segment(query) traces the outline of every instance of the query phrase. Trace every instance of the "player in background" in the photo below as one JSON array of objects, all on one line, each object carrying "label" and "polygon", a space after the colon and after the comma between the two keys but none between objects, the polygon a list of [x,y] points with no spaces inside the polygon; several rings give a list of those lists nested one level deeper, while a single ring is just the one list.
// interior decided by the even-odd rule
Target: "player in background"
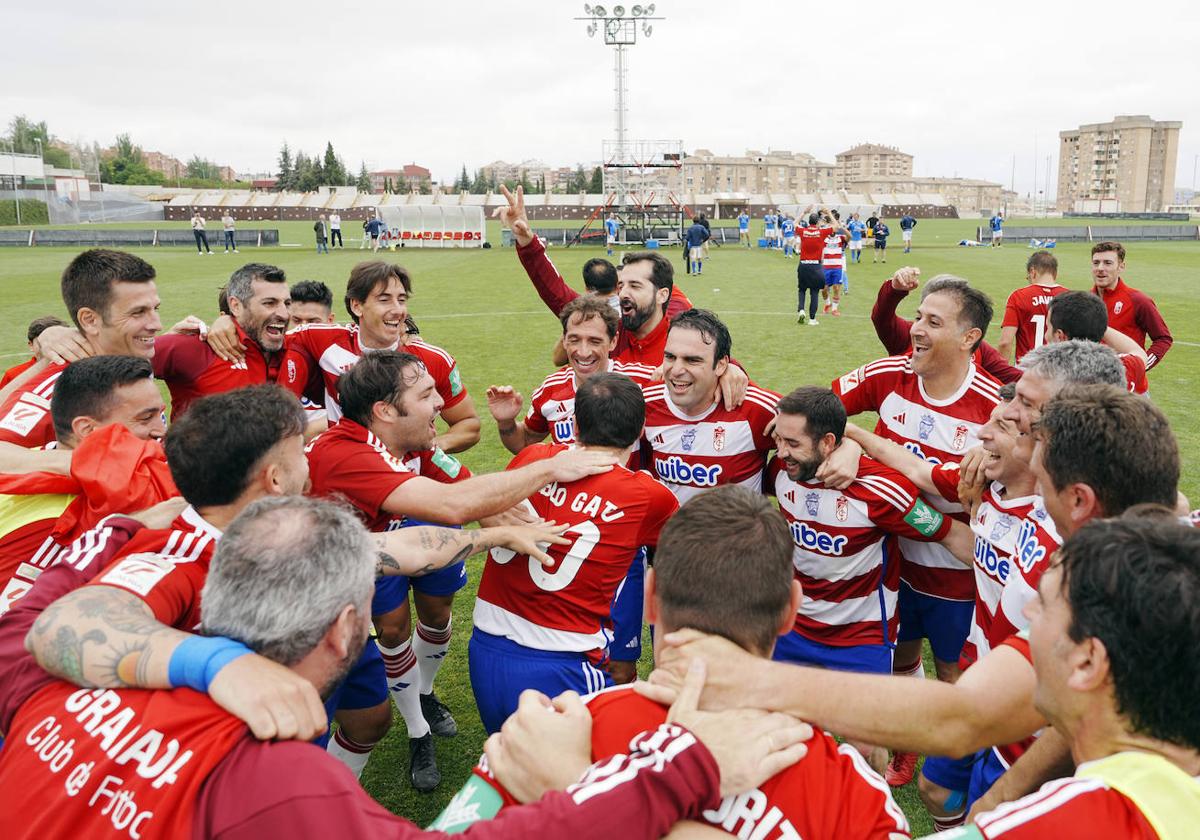
[{"label": "player in background", "polygon": [[825,299],[824,313],[840,317],[839,307],[845,276],[845,247],[847,242],[845,228],[838,227],[832,230],[825,240],[821,261],[824,278],[824,285],[821,296]]},{"label": "player in background", "polygon": [[[897,627],[896,605],[900,568],[894,540],[941,541],[966,565],[972,561],[971,529],[925,504],[913,482],[884,464],[862,457],[854,480],[841,490],[826,487],[816,476],[819,466],[840,443],[847,428],[845,408],[831,389],[807,385],[780,399],[773,435],[778,455],[770,466],[765,487],[776,497],[791,532],[796,580],[806,593],[790,632],[777,640],[774,659],[855,672],[891,674]],[[853,744],[881,774],[888,762],[887,750],[862,743]]]},{"label": "player in background", "polygon": [[739,242],[743,244],[747,249],[751,248],[749,208],[744,208],[737,217],[739,236]]},{"label": "player in background", "polygon": [[767,460],[773,445],[767,430],[773,418],[778,395],[750,383],[744,401],[738,408],[730,409],[720,399],[720,378],[730,366],[731,338],[727,328],[711,311],[694,309],[674,317],[668,334],[664,358],[664,382],[645,386],[646,418],[641,451],[647,468],[683,502],[706,489],[727,484],[738,484],[759,490]]},{"label": "player in background", "polygon": [[[485,566],[474,611],[474,629],[470,645],[471,684],[485,729],[491,734],[516,708],[520,692],[531,687],[551,696],[570,689],[585,694],[613,683],[603,670],[611,637],[608,624],[613,599],[640,548],[657,544],[659,530],[678,506],[673,494],[645,473],[618,467],[607,473],[547,484],[527,500],[537,516],[569,525],[563,536],[572,540],[569,546],[549,548],[555,566],[546,569],[536,560],[504,550],[493,550]],[[621,374],[597,373],[580,384],[574,409],[579,450],[609,456],[626,463],[641,434],[646,408],[640,388]],[[562,444],[536,444],[523,450],[509,465],[510,470],[541,462],[566,451]]]},{"label": "player in background", "polygon": [[768,208],[763,218],[764,224],[764,238],[766,239],[768,248],[774,248],[778,246],[777,231],[777,217],[772,209]]},{"label": "player in background", "polygon": [[[799,261],[797,267],[798,313],[798,323],[814,326],[818,324],[816,317],[819,296],[825,291],[825,277],[822,268],[822,259],[827,238],[834,234],[832,225],[821,226],[821,214],[813,211],[808,218],[808,224],[799,231]],[[806,308],[805,298],[808,294],[808,303]]]},{"label": "player in background", "polygon": [[704,246],[710,235],[708,228],[703,224],[700,217],[696,217],[685,233],[685,247],[687,251],[687,275],[698,275],[702,273],[702,269],[704,257]]},{"label": "player in background", "polygon": [[[41,572],[59,560],[78,533],[108,514],[121,512],[124,506],[140,501],[137,510],[160,500],[158,493],[175,494],[159,446],[136,445],[148,441],[160,441],[165,433],[164,405],[147,360],[128,356],[96,356],[70,364],[58,379],[50,407],[56,438],[53,446],[72,457],[71,477],[40,473],[0,478],[5,486],[11,479],[17,486],[5,487],[0,502],[0,616],[28,591]],[[76,458],[76,451],[92,436],[95,445]]]},{"label": "player in background", "polygon": [[874,245],[873,258],[872,263],[880,261],[886,264],[886,255],[887,239],[890,234],[890,229],[883,218],[878,218],[873,227],[873,239]]},{"label": "player in background", "polygon": [[1046,342],[1047,330],[1047,312],[1051,298],[1068,290],[1057,282],[1058,262],[1054,255],[1042,250],[1031,254],[1026,264],[1026,285],[1013,291],[1007,300],[997,349],[1005,360],[1012,358],[1016,363],[1028,352]]},{"label": "player in background", "polygon": [[852,215],[846,226],[850,236],[849,248],[852,262],[857,263],[861,262],[862,250],[866,228],[866,224],[861,219],[859,213],[855,212]]},{"label": "player in background", "polygon": [[31,320],[26,333],[28,347],[33,354],[29,359],[7,369],[0,378],[0,388],[4,387],[19,375],[38,362],[35,342],[44,330],[52,326],[66,327],[66,323],[56,316],[44,316]]},{"label": "player in background", "polygon": [[615,213],[610,212],[604,222],[606,234],[607,255],[612,256],[614,252],[614,247],[617,242],[617,238],[622,224],[617,218]]},{"label": "player in background", "polygon": [[[978,430],[989,418],[998,401],[999,383],[974,365],[972,358],[992,318],[992,306],[986,295],[951,274],[930,281],[911,329],[912,356],[893,356],[866,365],[835,380],[833,386],[851,415],[872,410],[880,415],[875,432],[906,447],[923,458],[941,463],[960,460],[978,441]],[[902,557],[899,601],[900,627],[893,671],[919,679],[925,677],[921,661],[921,639],[929,638],[939,679],[952,682],[958,677],[957,663],[970,626],[975,596],[973,574],[942,547],[900,539]],[[837,487],[855,474],[861,449],[853,445],[839,448],[823,477]],[[897,753],[888,772],[889,782],[900,786],[911,780],[917,756]],[[966,521],[962,506],[935,495],[929,499],[938,510]]]},{"label": "player in background", "polygon": [[324,282],[307,280],[294,283],[290,290],[291,304],[289,310],[288,330],[307,324],[333,324],[335,320],[333,309],[333,293]]},{"label": "player in background", "polygon": [[917,226],[917,219],[907,212],[901,218],[899,223],[902,233],[902,238],[904,245],[904,253],[910,253],[914,228]]},{"label": "player in background", "polygon": [[998,247],[1002,246],[1003,236],[1003,228],[1004,218],[1003,211],[997,211],[989,221],[989,225],[991,232],[991,247]]},{"label": "player in background", "polygon": [[1145,349],[1148,337],[1150,342],[1147,352],[1147,370],[1153,369],[1163,359],[1173,343],[1173,338],[1154,301],[1145,293],[1126,285],[1121,275],[1124,271],[1126,251],[1119,242],[1101,242],[1094,245],[1091,251],[1092,291],[1104,302],[1108,315],[1108,325],[1128,336]]},{"label": "player in background", "polygon": [[783,255],[789,259],[794,255],[795,235],[795,220],[790,214],[784,216],[780,224],[783,242]]},{"label": "player in background", "polygon": [[1148,387],[1146,375],[1147,356],[1142,347],[1129,337],[1108,326],[1107,315],[1102,302],[1094,295],[1083,291],[1064,291],[1049,302],[1047,343],[1075,340],[1082,340],[1104,344],[1115,352],[1125,371],[1125,384],[1132,393],[1147,394]]},{"label": "player in background", "polygon": [[[417,356],[393,351],[379,351],[365,355],[339,380],[344,418],[308,445],[313,495],[345,497],[374,533],[398,529],[414,521],[454,526],[468,523],[503,513],[552,480],[569,480],[607,469],[615,460],[592,453],[565,452],[517,471],[473,477],[461,463],[434,446],[435,420],[443,402],[433,379]],[[387,687],[381,692],[379,679],[347,698],[345,707],[360,709],[365,717],[386,716],[388,688],[406,722],[410,741],[410,777],[418,790],[430,790],[440,782],[431,734],[452,738],[458,727],[447,707],[435,696],[432,685],[450,646],[454,594],[466,584],[465,555],[445,568],[412,581],[417,618],[414,637],[408,595],[409,579],[400,577],[379,581],[372,604],[372,617],[385,667]]]},{"label": "player in background", "polygon": [[517,424],[524,398],[511,386],[491,386],[487,392],[489,410],[496,422],[501,441],[512,454],[519,454],[526,446],[541,442],[550,436],[553,443],[573,443],[575,432],[573,420],[575,395],[580,384],[594,374],[608,372],[623,373],[640,385],[651,383],[656,370],[647,366],[614,362],[609,355],[616,343],[619,322],[617,314],[605,300],[591,296],[580,296],[567,305],[559,316],[563,326],[562,345],[566,351],[568,364],[548,376],[533,394],[524,420]]}]

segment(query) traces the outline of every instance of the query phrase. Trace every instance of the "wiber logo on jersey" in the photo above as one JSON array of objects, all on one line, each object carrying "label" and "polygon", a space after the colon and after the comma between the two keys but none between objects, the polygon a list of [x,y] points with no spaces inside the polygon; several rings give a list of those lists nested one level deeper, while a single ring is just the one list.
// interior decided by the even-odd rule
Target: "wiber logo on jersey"
[{"label": "wiber logo on jersey", "polygon": [[655,457],[654,462],[656,474],[664,481],[701,487],[715,487],[722,472],[722,465],[705,466],[701,464],[690,464],[677,456],[666,458]]},{"label": "wiber logo on jersey", "polygon": [[574,424],[570,418],[565,420],[559,420],[554,423],[553,430],[554,437],[557,442],[568,442],[574,440]]},{"label": "wiber logo on jersey", "polygon": [[841,555],[846,546],[848,541],[847,537],[839,535],[835,536],[811,527],[805,522],[801,520],[794,520],[789,523],[789,528],[795,545],[806,550],[819,552],[823,554],[836,556]]},{"label": "wiber logo on jersey", "polygon": [[976,535],[974,547],[974,559],[977,565],[1002,583],[1007,581],[1010,571],[1010,565],[1007,558],[1001,558],[990,541]]},{"label": "wiber logo on jersey", "polygon": [[[1037,538],[1037,527],[1035,523],[1027,519],[1022,522],[1016,538],[1016,544],[1017,548],[1016,559],[1022,570],[1027,574],[1033,569],[1035,565],[1044,559],[1046,555],[1046,549]],[[1039,509],[1035,511],[1035,516],[1043,511]]]}]

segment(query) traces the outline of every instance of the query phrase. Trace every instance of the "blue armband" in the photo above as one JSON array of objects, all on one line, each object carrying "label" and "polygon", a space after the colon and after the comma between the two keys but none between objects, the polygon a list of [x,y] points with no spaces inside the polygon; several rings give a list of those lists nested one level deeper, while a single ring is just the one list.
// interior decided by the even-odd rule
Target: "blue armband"
[{"label": "blue armband", "polygon": [[210,684],[220,670],[231,661],[253,651],[241,642],[222,637],[190,636],[175,649],[168,664],[168,681],[172,687],[187,687],[202,692],[207,692]]}]

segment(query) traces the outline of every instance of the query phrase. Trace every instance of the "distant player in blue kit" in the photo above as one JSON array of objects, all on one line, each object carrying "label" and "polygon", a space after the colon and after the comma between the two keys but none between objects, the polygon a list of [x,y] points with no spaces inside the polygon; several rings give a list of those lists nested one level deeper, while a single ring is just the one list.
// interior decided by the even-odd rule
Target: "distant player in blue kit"
[{"label": "distant player in blue kit", "polygon": [[783,241],[783,249],[785,257],[789,258],[794,254],[795,231],[795,220],[789,215],[783,217],[780,225]]},{"label": "distant player in blue kit", "polygon": [[991,218],[989,222],[991,233],[991,247],[999,247],[1002,245],[1003,233],[1003,225],[1004,219],[1002,211],[998,211]]},{"label": "distant player in blue kit", "polygon": [[904,245],[904,253],[909,253],[911,249],[913,230],[917,224],[917,220],[910,214],[906,213],[900,220],[899,224],[902,232],[902,238]]},{"label": "distant player in blue kit", "polygon": [[768,210],[764,216],[764,237],[766,240],[768,248],[775,247],[777,236],[777,218],[771,210]]},{"label": "distant player in blue kit", "polygon": [[847,223],[846,226],[850,236],[849,248],[852,262],[857,263],[861,262],[861,253],[866,229],[866,225],[860,218],[859,214],[855,212]]},{"label": "distant player in blue kit", "polygon": [[606,230],[607,240],[607,254],[611,256],[614,252],[613,248],[616,242],[621,223],[616,217],[614,213],[610,213],[604,224]]},{"label": "distant player in blue kit", "polygon": [[748,208],[744,208],[737,218],[739,233],[739,242],[744,244],[745,248],[750,248],[751,246],[749,225],[750,227],[750,216],[748,212]]},{"label": "distant player in blue kit", "polygon": [[708,241],[710,234],[708,228],[702,224],[699,216],[685,234],[685,247],[687,248],[688,270],[688,275],[698,275],[702,273],[704,243]]}]

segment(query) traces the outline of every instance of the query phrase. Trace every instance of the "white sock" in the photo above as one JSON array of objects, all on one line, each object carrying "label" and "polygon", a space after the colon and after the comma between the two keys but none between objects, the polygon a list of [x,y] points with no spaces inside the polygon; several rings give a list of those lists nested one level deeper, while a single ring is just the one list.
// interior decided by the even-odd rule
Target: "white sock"
[{"label": "white sock", "polygon": [[418,690],[419,671],[416,667],[417,662],[412,650],[411,640],[406,640],[398,646],[390,648],[380,643],[376,640],[384,662],[389,691],[395,704],[405,721],[409,738],[419,738],[429,733],[430,729],[423,716],[420,706]]},{"label": "white sock", "polygon": [[412,650],[416,657],[419,673],[419,694],[430,694],[433,689],[433,683],[445,659],[450,645],[452,621],[448,621],[444,628],[433,628],[425,625],[418,620],[416,624],[416,632],[412,640]]},{"label": "white sock", "polygon": [[894,670],[893,674],[897,676],[902,676],[920,679],[925,679],[926,677],[922,661],[918,660],[915,666],[908,670],[902,671]]},{"label": "white sock", "polygon": [[369,759],[374,744],[362,744],[347,738],[339,727],[330,739],[326,751],[346,765],[357,778],[359,778]]},{"label": "white sock", "polygon": [[832,311],[838,311],[839,304],[839,300],[834,300],[832,303],[831,307]]}]

